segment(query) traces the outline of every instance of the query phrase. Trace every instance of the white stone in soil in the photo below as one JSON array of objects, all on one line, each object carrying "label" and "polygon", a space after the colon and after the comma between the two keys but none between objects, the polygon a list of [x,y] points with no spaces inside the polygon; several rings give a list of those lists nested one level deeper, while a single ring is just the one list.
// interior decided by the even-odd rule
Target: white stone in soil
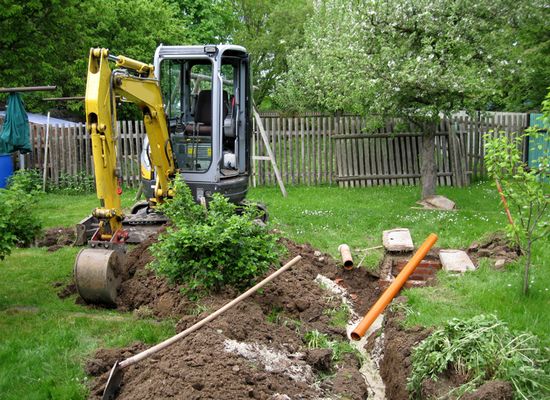
[{"label": "white stone in soil", "polygon": [[250,361],[262,364],[267,372],[278,373],[282,373],[295,381],[308,382],[312,382],[314,378],[312,368],[302,359],[304,355],[301,353],[296,353],[286,354],[282,352],[258,343],[250,343],[240,342],[228,338],[224,342],[224,351],[236,354]]},{"label": "white stone in soil", "polygon": [[450,249],[446,250],[440,250],[439,256],[442,266],[445,271],[456,273],[463,273],[470,270],[475,270],[475,267],[472,261],[465,251],[461,250],[455,250]]},{"label": "white stone in soil", "polygon": [[383,244],[387,251],[414,251],[414,246],[411,235],[409,230],[405,228],[397,228],[395,229],[383,231]]}]

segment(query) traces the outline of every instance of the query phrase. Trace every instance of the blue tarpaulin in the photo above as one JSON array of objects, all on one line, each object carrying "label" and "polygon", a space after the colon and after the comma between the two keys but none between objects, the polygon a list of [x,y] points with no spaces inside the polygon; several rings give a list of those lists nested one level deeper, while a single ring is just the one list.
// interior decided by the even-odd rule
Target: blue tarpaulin
[{"label": "blue tarpaulin", "polygon": [[10,93],[7,103],[7,107],[4,122],[0,136],[0,154],[8,154],[18,150],[22,153],[27,153],[31,151],[29,133],[29,126],[28,117],[24,108],[24,105],[19,93]]}]

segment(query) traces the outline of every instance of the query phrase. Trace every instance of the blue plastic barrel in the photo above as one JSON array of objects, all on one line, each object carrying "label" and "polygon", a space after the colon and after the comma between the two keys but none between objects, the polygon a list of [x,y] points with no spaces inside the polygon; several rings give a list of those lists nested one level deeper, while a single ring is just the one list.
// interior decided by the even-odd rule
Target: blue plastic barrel
[{"label": "blue plastic barrel", "polygon": [[13,162],[11,154],[0,154],[0,188],[5,188],[8,182],[9,177],[13,174]]}]

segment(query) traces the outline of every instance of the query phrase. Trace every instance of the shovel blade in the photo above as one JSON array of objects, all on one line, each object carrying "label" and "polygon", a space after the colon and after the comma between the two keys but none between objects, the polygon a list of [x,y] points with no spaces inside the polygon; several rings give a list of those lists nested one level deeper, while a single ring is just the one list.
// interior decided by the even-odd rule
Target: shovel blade
[{"label": "shovel blade", "polygon": [[123,376],[123,372],[119,365],[119,361],[116,361],[110,372],[105,388],[103,393],[102,400],[114,400],[119,392]]}]

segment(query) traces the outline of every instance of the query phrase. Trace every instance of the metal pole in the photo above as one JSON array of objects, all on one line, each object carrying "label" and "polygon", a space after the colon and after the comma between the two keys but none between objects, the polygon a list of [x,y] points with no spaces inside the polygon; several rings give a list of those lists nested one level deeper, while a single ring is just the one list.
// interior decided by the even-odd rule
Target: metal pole
[{"label": "metal pole", "polygon": [[4,93],[23,92],[44,91],[52,91],[57,89],[57,86],[30,86],[28,87],[22,87],[4,88],[0,88],[0,93]]}]

